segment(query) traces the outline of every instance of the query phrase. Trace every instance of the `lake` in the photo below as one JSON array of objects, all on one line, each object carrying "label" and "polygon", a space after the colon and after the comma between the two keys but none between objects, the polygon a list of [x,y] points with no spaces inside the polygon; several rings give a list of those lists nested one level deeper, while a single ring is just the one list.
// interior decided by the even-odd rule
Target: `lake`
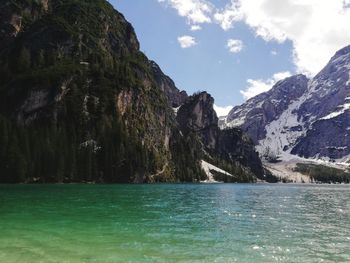
[{"label": "lake", "polygon": [[214,262],[350,262],[350,186],[343,185],[223,184],[183,184],[166,185],[0,185],[0,262],[46,262]]}]

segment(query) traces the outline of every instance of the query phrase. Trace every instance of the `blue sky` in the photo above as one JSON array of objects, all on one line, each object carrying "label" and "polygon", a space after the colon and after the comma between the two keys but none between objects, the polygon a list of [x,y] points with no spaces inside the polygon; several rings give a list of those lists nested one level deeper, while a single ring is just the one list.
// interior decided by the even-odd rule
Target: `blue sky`
[{"label": "blue sky", "polygon": [[[319,58],[318,54],[305,36],[311,28],[314,32],[321,28],[311,20],[304,20],[305,15],[323,18],[321,13],[327,10],[335,16],[339,16],[340,2],[345,0],[334,0],[339,6],[330,6],[324,2],[324,6],[316,5],[314,0],[306,0],[304,6],[300,6],[300,0],[285,0],[288,10],[279,4],[281,0],[148,0],[111,0],[110,2],[119,10],[134,27],[141,45],[141,50],[151,59],[157,62],[165,73],[174,80],[178,88],[186,90],[189,94],[201,90],[208,91],[215,99],[215,104],[221,107],[240,104],[246,99],[258,93],[269,89],[276,81],[289,75],[301,72],[310,75],[315,74],[327,61],[336,50],[344,46],[347,40],[342,36],[332,36],[333,40],[327,45],[327,39],[315,39],[316,33],[312,35],[314,43],[318,42],[325,46],[318,45],[318,52],[323,52],[323,57]],[[242,43],[243,48],[239,47],[231,52],[228,45],[230,39]],[[191,31],[192,26],[200,27],[201,30]],[[309,14],[303,13],[304,9],[311,10]],[[303,19],[295,17],[302,15]],[[241,4],[238,9],[237,3]]]}]

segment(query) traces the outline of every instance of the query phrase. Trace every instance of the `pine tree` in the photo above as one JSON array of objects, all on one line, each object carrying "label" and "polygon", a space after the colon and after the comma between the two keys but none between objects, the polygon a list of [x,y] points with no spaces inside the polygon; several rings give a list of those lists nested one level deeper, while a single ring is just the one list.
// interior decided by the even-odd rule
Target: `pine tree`
[{"label": "pine tree", "polygon": [[18,72],[24,72],[30,68],[31,64],[31,55],[29,51],[26,47],[22,46],[19,52],[17,61],[16,70]]}]

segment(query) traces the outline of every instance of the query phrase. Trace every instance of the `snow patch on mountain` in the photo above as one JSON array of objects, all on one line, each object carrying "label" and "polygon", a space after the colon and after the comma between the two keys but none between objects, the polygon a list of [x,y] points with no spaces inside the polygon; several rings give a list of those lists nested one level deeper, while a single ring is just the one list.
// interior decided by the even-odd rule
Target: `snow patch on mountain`
[{"label": "snow patch on mountain", "polygon": [[350,109],[350,103],[346,103],[343,105],[339,106],[339,111],[333,112],[322,118],[319,120],[323,120],[332,119],[340,115],[346,113],[344,112]]},{"label": "snow patch on mountain", "polygon": [[223,174],[230,176],[234,176],[229,173],[207,162],[203,160],[201,162],[201,166],[203,170],[206,174],[208,178],[204,181],[201,182],[206,183],[220,183],[214,179],[214,175],[210,172],[212,171],[216,171]]},{"label": "snow patch on mountain", "polygon": [[302,103],[306,100],[307,96],[304,96],[291,103],[287,109],[281,114],[279,118],[273,121],[265,127],[266,131],[266,135],[265,139],[260,140],[258,145],[255,147],[261,156],[268,155],[270,154],[282,157],[282,160],[290,159],[290,154],[291,148],[296,142],[299,137],[305,135],[305,123],[299,119],[296,111]]}]

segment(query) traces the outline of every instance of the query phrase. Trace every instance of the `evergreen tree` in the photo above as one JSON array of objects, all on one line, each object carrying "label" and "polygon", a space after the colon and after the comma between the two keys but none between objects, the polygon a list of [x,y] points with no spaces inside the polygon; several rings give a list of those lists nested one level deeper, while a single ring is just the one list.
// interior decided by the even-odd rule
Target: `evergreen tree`
[{"label": "evergreen tree", "polygon": [[22,46],[19,52],[17,60],[16,71],[19,72],[24,72],[30,68],[31,64],[31,55],[29,51],[26,47]]}]

